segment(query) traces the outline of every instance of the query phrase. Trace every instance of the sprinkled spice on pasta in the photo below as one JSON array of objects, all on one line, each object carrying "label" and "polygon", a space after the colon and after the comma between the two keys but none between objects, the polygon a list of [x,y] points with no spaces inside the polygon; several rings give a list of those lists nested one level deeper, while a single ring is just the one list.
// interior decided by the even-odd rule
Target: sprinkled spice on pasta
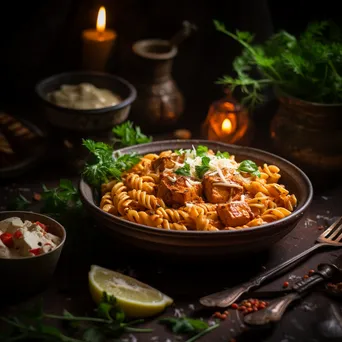
[{"label": "sprinkled spice on pasta", "polygon": [[130,169],[122,173],[121,180],[113,180],[102,185],[102,199],[100,205],[101,209],[113,215],[120,216],[127,220],[153,227],[170,230],[190,230],[205,231],[234,230],[257,226],[281,219],[291,214],[297,203],[295,195],[289,193],[285,186],[278,183],[281,176],[279,167],[272,165],[257,166],[252,160],[245,160],[240,163],[235,161],[235,157],[227,152],[214,152],[206,147],[201,145],[188,150],[166,151],[156,154],[145,154],[138,163]]}]

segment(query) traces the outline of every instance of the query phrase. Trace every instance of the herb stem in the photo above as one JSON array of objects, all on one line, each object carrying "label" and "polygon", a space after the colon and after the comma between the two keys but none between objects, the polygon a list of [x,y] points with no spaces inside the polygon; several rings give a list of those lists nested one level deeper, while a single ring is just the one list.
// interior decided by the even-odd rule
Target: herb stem
[{"label": "herb stem", "polygon": [[128,332],[143,332],[147,333],[149,332],[153,332],[153,329],[149,328],[135,328],[127,326],[125,326],[125,330]]},{"label": "herb stem", "polygon": [[216,324],[202,331],[196,335],[185,341],[186,342],[192,342],[196,341],[196,340],[210,332],[220,326],[218,325],[220,324]]},{"label": "herb stem", "polygon": [[72,317],[62,316],[50,314],[44,314],[44,317],[53,319],[71,321],[85,321],[97,323],[101,323],[108,324],[112,323],[112,321],[99,318],[89,317]]},{"label": "herb stem", "polygon": [[26,338],[28,335],[25,333],[22,334],[11,338],[6,339],[5,342],[12,342],[20,340]]}]

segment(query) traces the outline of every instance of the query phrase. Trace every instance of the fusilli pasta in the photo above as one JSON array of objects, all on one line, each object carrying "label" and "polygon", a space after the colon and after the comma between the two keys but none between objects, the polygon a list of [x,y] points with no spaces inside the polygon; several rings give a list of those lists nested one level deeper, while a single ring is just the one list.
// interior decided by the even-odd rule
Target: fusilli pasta
[{"label": "fusilli pasta", "polygon": [[148,154],[142,157],[140,162],[122,174],[121,180],[112,180],[101,186],[102,198],[100,204],[101,209],[113,215],[118,215],[129,221],[136,223],[167,230],[193,230],[204,231],[235,230],[258,226],[281,219],[291,214],[295,209],[298,200],[294,194],[290,194],[283,184],[278,183],[281,177],[279,168],[274,165],[257,166],[251,161],[237,162],[233,156],[222,155],[221,151],[216,153],[202,146],[200,154],[199,147],[190,150],[172,151],[164,151],[159,154]]}]

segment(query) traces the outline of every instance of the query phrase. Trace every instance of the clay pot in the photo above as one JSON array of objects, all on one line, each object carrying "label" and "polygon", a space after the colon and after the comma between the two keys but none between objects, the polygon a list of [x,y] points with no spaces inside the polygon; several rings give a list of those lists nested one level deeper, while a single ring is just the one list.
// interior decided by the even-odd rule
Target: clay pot
[{"label": "clay pot", "polygon": [[278,110],[271,123],[271,138],[276,149],[279,154],[292,161],[306,171],[310,173],[320,174],[328,172],[336,172],[342,169],[342,104],[323,104],[304,101],[290,96],[277,89],[276,94],[280,102]]},{"label": "clay pot", "polygon": [[171,75],[173,60],[177,54],[177,47],[170,45],[168,41],[157,39],[140,40],[133,44],[133,51],[134,55],[132,67],[130,71],[132,81],[137,90],[138,94],[137,98],[132,107],[132,118],[136,124],[140,126],[144,132],[153,133],[163,131],[167,131],[175,125],[183,111],[183,97]]}]

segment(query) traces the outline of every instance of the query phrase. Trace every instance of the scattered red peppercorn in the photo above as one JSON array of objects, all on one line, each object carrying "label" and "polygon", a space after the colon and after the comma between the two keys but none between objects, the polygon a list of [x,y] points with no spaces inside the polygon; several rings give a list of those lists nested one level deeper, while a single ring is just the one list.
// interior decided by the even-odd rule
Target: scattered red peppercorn
[{"label": "scattered red peppercorn", "polygon": [[7,233],[3,233],[0,237],[1,240],[6,247],[9,247],[7,248],[13,247],[13,237],[11,233],[5,232]]},{"label": "scattered red peppercorn", "polygon": [[283,284],[284,289],[285,288],[289,287],[289,282],[287,281],[286,280]]},{"label": "scattered red peppercorn", "polygon": [[13,235],[14,238],[19,239],[23,238],[23,235],[21,231],[20,230],[16,230],[14,234]]},{"label": "scattered red peppercorn", "polygon": [[239,307],[237,303],[233,303],[231,306],[232,309],[238,309],[238,307]]},{"label": "scattered red peppercorn", "polygon": [[33,199],[37,201],[40,201],[41,199],[41,194],[37,193],[34,193],[33,195]]},{"label": "scattered red peppercorn", "polygon": [[304,275],[303,278],[304,279],[308,279],[310,277],[308,275]]},{"label": "scattered red peppercorn", "polygon": [[222,320],[224,320],[228,317],[227,316],[226,314],[222,314],[221,317]]},{"label": "scattered red peppercorn", "polygon": [[229,342],[236,342],[236,339],[232,338],[231,338]]},{"label": "scattered red peppercorn", "polygon": [[309,276],[313,275],[315,272],[315,270],[311,269],[309,272]]}]

